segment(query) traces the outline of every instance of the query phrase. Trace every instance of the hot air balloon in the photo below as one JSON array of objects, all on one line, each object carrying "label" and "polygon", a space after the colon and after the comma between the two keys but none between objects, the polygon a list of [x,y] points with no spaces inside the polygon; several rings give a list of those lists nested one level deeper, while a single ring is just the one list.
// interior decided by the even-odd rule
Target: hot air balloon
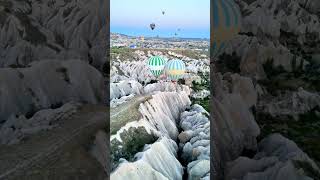
[{"label": "hot air balloon", "polygon": [[167,62],[165,69],[166,73],[170,79],[171,80],[176,81],[181,78],[184,73],[185,73],[185,68],[186,70],[185,64],[182,60],[176,59],[172,60],[171,60]]},{"label": "hot air balloon", "polygon": [[156,25],[153,23],[152,24],[151,22],[150,27],[153,31]]},{"label": "hot air balloon", "polygon": [[163,16],[165,13],[165,11],[162,11]]},{"label": "hot air balloon", "polygon": [[240,9],[236,3],[232,0],[212,0],[211,3],[211,31],[210,36],[211,42],[210,46],[211,46],[210,54],[211,52],[211,57],[216,57],[222,53],[224,48],[228,42],[230,40],[240,31],[241,21],[241,14]]},{"label": "hot air balloon", "polygon": [[165,67],[166,60],[162,58],[159,56],[154,56],[150,58],[149,57],[148,64],[149,68],[151,72],[155,77],[159,77],[162,74]]}]

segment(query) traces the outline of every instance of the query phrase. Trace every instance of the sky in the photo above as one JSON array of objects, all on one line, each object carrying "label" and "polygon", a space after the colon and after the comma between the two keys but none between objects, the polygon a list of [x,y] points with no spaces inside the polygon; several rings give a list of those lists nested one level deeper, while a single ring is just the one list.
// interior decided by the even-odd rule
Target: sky
[{"label": "sky", "polygon": [[[110,30],[114,33],[120,33],[133,36],[138,36],[153,37],[157,36],[162,37],[174,37],[177,32],[177,37],[190,38],[209,38],[210,34],[210,0],[110,0]],[[156,26],[153,32],[149,25],[154,22]],[[166,11],[163,16],[162,11]]]}]

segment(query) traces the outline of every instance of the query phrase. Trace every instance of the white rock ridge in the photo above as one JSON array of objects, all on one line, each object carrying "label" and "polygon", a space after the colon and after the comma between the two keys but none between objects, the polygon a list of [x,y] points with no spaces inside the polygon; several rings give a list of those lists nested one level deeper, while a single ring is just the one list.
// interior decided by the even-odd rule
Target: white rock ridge
[{"label": "white rock ridge", "polygon": [[140,105],[139,110],[142,116],[142,120],[131,122],[121,128],[116,134],[111,137],[111,141],[116,138],[119,142],[123,142],[120,134],[130,128],[136,128],[141,127],[145,128],[147,133],[155,135],[159,138],[158,141],[150,145],[146,145],[144,150],[136,154],[137,161],[129,162],[125,161],[119,164],[118,168],[111,174],[111,179],[125,179],[129,177],[135,179],[154,177],[150,179],[182,179],[183,171],[183,167],[177,159],[177,155],[178,147],[175,141],[178,135],[177,123],[178,123],[180,115],[191,103],[187,94],[183,91],[179,92],[158,92],[151,96],[153,97]]},{"label": "white rock ridge", "polygon": [[40,61],[46,59],[66,60],[67,59],[80,59],[89,62],[97,68],[101,70],[105,61],[107,44],[106,25],[107,10],[106,1],[95,0],[91,1],[85,0],[72,0],[68,1],[60,0],[44,0],[42,1],[16,1],[9,1],[3,5],[7,10],[2,13],[4,18],[0,26],[0,67],[17,66],[25,66],[33,61]]},{"label": "white rock ridge", "polygon": [[208,118],[210,114],[199,105],[196,104],[191,107],[191,110],[181,113],[180,122],[180,126],[183,130],[178,137],[180,142],[179,146],[182,150],[182,158],[186,162],[188,162],[187,169],[188,173],[188,177],[190,180],[203,178],[210,177],[210,141],[214,141],[210,139],[210,122]]},{"label": "white rock ridge", "polygon": [[34,62],[27,68],[18,68],[14,69],[8,68],[4,68],[0,69],[0,82],[2,85],[0,88],[0,119],[5,120],[14,115],[24,115],[29,116],[39,110],[53,107],[57,105],[66,103],[71,101],[75,102],[95,104],[102,103],[103,99],[103,78],[100,72],[93,67],[82,61],[76,60],[62,61],[48,60],[46,61]]},{"label": "white rock ridge", "polygon": [[308,173],[309,173],[310,168],[319,174],[320,171],[317,165],[292,141],[285,138],[279,134],[271,134],[259,143],[259,151],[252,160],[246,157],[240,157],[233,161],[227,164],[226,173],[226,179],[231,180],[235,179],[252,180],[260,179],[262,178],[268,180],[280,180],[284,179],[301,180],[310,180],[315,177],[310,177]]},{"label": "white rock ridge", "polygon": [[35,113],[32,117],[28,119],[23,115],[17,117],[12,115],[5,123],[1,125],[0,130],[0,144],[14,144],[19,143],[22,138],[29,136],[27,135],[35,134],[40,131],[49,130],[57,126],[57,124],[59,121],[68,119],[70,117],[77,111],[78,105],[73,103],[65,103],[62,107],[55,109],[47,109],[41,110]]},{"label": "white rock ridge", "polygon": [[178,147],[174,141],[168,138],[162,137],[161,139],[151,145],[147,146],[144,151],[136,155],[138,160],[134,162],[123,162],[111,175],[111,179],[116,180],[125,180],[130,179],[134,180],[147,179],[168,180],[166,179],[178,180],[182,179],[183,172],[183,168],[179,161],[176,159]]}]

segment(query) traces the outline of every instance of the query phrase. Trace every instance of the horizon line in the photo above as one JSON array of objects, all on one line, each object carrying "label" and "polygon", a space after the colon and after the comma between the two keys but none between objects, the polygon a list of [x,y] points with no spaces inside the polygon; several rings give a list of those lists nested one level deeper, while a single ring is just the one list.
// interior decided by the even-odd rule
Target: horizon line
[{"label": "horizon line", "polygon": [[143,36],[145,38],[176,38],[191,39],[205,39],[210,40],[210,36],[208,37],[186,37],[176,36],[178,37],[172,36],[156,36],[140,35],[129,35],[124,33],[116,32],[111,32],[110,30],[110,33],[119,34],[131,37],[139,37]]}]

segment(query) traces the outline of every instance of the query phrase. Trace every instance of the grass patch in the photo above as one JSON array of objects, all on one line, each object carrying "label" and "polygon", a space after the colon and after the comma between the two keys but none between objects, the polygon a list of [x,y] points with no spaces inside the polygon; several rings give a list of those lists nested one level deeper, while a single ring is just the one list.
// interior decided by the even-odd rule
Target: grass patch
[{"label": "grass patch", "polygon": [[207,97],[203,99],[199,99],[191,98],[192,105],[193,104],[198,104],[202,106],[207,112],[210,112],[210,99],[211,98]]},{"label": "grass patch", "polygon": [[113,139],[111,142],[111,158],[112,170],[114,170],[119,164],[119,159],[122,158],[126,159],[128,161],[133,162],[134,160],[134,155],[139,152],[141,152],[146,144],[150,144],[154,143],[157,139],[157,137],[153,135],[148,133],[144,127],[132,128],[132,127],[127,130],[123,130],[125,131],[120,135],[123,142],[122,143],[117,140],[118,139]]},{"label": "grass patch", "polygon": [[[210,86],[209,75],[208,73],[202,73],[203,72],[199,73],[199,75],[201,78],[201,82],[197,82],[193,81],[192,84],[192,89],[196,92],[204,90],[210,90]],[[194,104],[198,104],[202,106],[207,112],[210,112],[210,98],[209,96],[202,99],[200,98],[193,98],[191,97],[190,99],[193,105]]]}]

